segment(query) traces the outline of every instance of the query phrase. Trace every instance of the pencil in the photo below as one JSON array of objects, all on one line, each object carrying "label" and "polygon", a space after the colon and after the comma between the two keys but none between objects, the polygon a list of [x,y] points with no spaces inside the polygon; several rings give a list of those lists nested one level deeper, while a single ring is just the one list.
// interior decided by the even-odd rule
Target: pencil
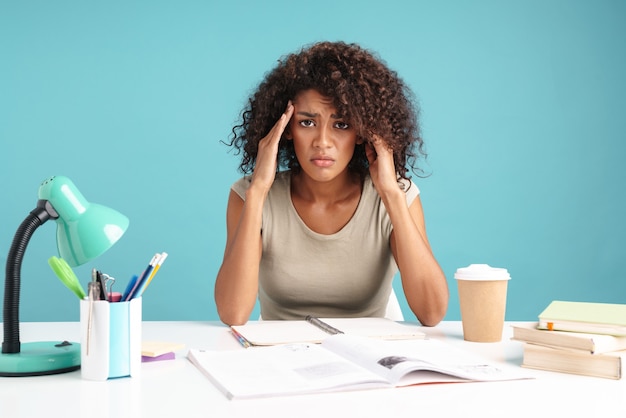
[{"label": "pencil", "polygon": [[141,296],[146,289],[153,279],[168,255],[166,252],[162,252],[159,257],[156,265],[145,284],[139,293]]},{"label": "pencil", "polygon": [[132,299],[138,295],[140,290],[143,286],[145,282],[152,272],[155,266],[160,255],[158,252],[152,258],[147,268],[144,270],[139,278],[135,283],[133,287],[127,295],[124,301],[128,301]]}]

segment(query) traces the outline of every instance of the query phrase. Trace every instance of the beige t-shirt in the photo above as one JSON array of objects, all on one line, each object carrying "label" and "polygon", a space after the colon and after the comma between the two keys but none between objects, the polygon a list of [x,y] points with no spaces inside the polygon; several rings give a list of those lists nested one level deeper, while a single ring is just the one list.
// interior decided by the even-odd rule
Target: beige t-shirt
[{"label": "beige t-shirt", "polygon": [[[320,317],[383,317],[391,290],[392,280],[398,269],[392,254],[389,242],[392,226],[386,210],[368,175],[365,179],[361,198],[353,217],[339,232],[329,235],[320,234],[310,230],[296,212],[291,199],[290,188],[291,176],[289,170],[277,174],[264,205],[262,219],[262,255],[259,274],[259,298],[262,319],[302,319],[308,315]],[[243,199],[251,180],[245,177],[232,184],[232,189]],[[414,183],[406,192],[407,204],[410,205],[420,192]]]}]

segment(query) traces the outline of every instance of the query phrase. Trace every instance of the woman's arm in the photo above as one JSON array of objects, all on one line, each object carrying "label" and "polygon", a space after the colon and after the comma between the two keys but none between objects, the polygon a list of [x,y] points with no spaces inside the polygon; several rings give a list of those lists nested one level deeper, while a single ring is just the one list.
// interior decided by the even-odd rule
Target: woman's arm
[{"label": "woman's arm", "polygon": [[215,283],[215,299],[218,313],[221,320],[228,325],[237,325],[246,323],[255,305],[258,289],[258,277],[261,254],[261,218],[264,196],[249,190],[245,201],[231,190],[229,196],[227,212],[227,238],[223,261],[218,273]]},{"label": "woman's arm", "polygon": [[446,313],[448,304],[449,294],[446,278],[434,256],[427,238],[422,206],[418,195],[408,209],[403,191],[400,199],[383,199],[391,219],[393,230],[391,236],[391,248],[400,271],[403,289],[410,308],[422,324],[428,326],[434,326],[442,320]]},{"label": "woman's arm", "polygon": [[262,254],[261,230],[262,224],[262,209],[269,190],[275,178],[277,163],[278,145],[281,137],[293,113],[293,106],[290,101],[285,112],[267,135],[259,143],[256,164],[250,185],[246,192],[245,201],[231,190],[229,197],[227,211],[227,238],[223,260],[215,282],[215,299],[220,319],[227,325],[243,324],[248,320],[256,301],[258,290],[258,281],[259,267]]},{"label": "woman's arm", "polygon": [[393,228],[390,240],[391,249],[399,269],[405,295],[411,309],[422,324],[428,326],[434,326],[442,320],[447,310],[449,294],[446,278],[434,256],[427,238],[424,217],[421,202],[418,196],[408,208],[405,193],[398,187],[393,158],[393,153],[388,149],[386,144],[380,137],[374,136],[373,140],[367,147],[367,154],[370,165],[370,173],[375,186],[389,215]]}]

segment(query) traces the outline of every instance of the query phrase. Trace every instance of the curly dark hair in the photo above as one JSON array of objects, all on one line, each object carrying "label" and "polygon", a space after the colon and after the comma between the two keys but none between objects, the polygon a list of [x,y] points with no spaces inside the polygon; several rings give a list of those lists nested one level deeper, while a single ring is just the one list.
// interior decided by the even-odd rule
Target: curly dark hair
[{"label": "curly dark hair", "polygon": [[[268,133],[285,110],[287,103],[301,91],[312,89],[331,99],[339,114],[357,130],[357,137],[368,141],[374,133],[383,138],[394,154],[395,167],[398,177],[407,180],[409,169],[419,176],[423,171],[415,165],[420,157],[426,158],[417,118],[419,112],[414,102],[414,95],[394,71],[390,70],[380,58],[356,44],[349,44],[342,42],[320,42],[304,48],[298,53],[289,54],[278,62],[277,66],[267,74],[251,97],[241,115],[242,123],[233,127],[229,145],[235,149],[236,154],[244,153],[238,170],[245,174],[251,174],[255,167],[259,141]],[[299,168],[292,141],[288,141],[283,137],[279,142],[278,170],[287,168],[298,172]],[[369,165],[363,144],[357,145],[349,167],[363,176],[368,172]]]}]

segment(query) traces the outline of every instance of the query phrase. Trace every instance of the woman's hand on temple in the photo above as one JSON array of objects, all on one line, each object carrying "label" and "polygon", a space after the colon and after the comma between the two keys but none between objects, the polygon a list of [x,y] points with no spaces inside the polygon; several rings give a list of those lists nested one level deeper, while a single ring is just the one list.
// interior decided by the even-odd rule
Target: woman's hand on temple
[{"label": "woman's hand on temple", "polygon": [[389,148],[386,142],[379,136],[374,134],[371,140],[367,142],[365,146],[367,158],[369,162],[369,171],[374,185],[379,194],[383,193],[387,190],[399,190],[397,174],[395,170],[394,157],[393,151]]},{"label": "woman's hand on temple", "polygon": [[266,136],[259,141],[256,165],[252,177],[252,183],[261,187],[268,192],[274,181],[278,162],[278,149],[280,140],[295,110],[293,105],[290,100],[285,111]]}]

